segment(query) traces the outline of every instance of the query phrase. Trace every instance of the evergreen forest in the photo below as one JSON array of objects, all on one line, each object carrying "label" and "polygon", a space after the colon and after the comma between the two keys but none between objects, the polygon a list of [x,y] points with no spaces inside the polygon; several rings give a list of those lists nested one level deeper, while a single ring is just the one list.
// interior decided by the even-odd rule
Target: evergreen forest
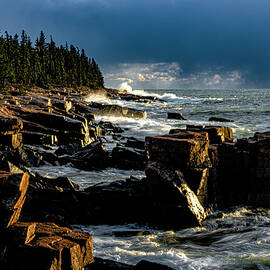
[{"label": "evergreen forest", "polygon": [[30,38],[23,29],[20,39],[16,33],[13,37],[6,32],[0,36],[0,88],[4,88],[8,85],[25,86],[37,86],[45,88],[50,88],[54,86],[67,87],[75,87],[84,86],[96,89],[104,87],[104,81],[103,76],[94,58],[91,59],[86,56],[84,49],[80,50],[73,45],[64,45],[57,46],[52,37],[50,37],[50,42],[46,42],[46,38],[43,31],[40,32],[40,36],[36,40],[34,46]]}]

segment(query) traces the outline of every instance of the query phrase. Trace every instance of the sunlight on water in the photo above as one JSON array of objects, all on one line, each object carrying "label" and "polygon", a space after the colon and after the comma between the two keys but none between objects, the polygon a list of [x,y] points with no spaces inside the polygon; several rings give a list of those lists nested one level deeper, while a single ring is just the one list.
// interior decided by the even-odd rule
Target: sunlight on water
[{"label": "sunlight on water", "polygon": [[[270,210],[265,209],[237,208],[223,214],[221,218],[213,217],[206,220],[203,228],[190,228],[179,231],[163,231],[141,226],[135,224],[117,225],[84,226],[74,225],[74,229],[82,229],[94,235],[94,244],[95,256],[115,260],[126,263],[134,264],[143,259],[165,264],[179,270],[253,270],[270,269]],[[107,104],[113,104],[147,111],[147,119],[137,119],[118,117],[96,116],[96,122],[109,121],[120,126],[124,131],[123,136],[132,136],[144,140],[145,136],[162,135],[167,134],[173,128],[185,128],[187,124],[196,125],[224,125],[232,128],[235,138],[253,136],[254,132],[270,131],[270,90],[141,90],[133,90],[128,83],[122,83],[120,89],[137,95],[148,96],[155,96],[165,102],[140,103],[131,101],[111,100],[104,95],[93,95],[86,97],[88,102],[101,102]],[[83,188],[102,182],[110,182],[127,178],[131,175],[141,178],[145,176],[143,171],[124,171],[116,169],[108,169],[100,171],[85,172],[68,166],[43,166],[32,170],[51,177],[66,176]],[[167,119],[168,112],[180,112],[188,120]],[[218,116],[235,121],[225,123],[208,121],[211,116]],[[110,142],[104,145],[107,150],[113,147]]]},{"label": "sunlight on water", "polygon": [[112,259],[131,264],[135,264],[142,259],[144,259],[168,265],[176,269],[187,270],[194,269],[198,270],[217,269],[238,269],[242,270],[253,269],[269,269],[270,265],[270,257],[269,253],[270,241],[270,231],[269,224],[270,220],[269,211],[262,209],[255,210],[244,208],[237,208],[233,211],[225,214],[224,218],[218,219],[214,219],[205,222],[204,228],[192,228],[174,232],[172,231],[161,231],[139,226],[135,224],[119,225],[82,226],[76,225],[74,229],[82,229],[94,235],[94,247],[96,256],[105,258]]}]

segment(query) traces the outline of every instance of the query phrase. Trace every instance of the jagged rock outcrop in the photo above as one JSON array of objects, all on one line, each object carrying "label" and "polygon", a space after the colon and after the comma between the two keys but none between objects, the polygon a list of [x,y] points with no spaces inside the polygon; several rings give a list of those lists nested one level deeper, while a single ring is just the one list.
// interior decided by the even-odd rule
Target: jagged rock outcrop
[{"label": "jagged rock outcrop", "polygon": [[211,183],[211,198],[209,202],[216,206],[218,208],[224,208],[235,205],[244,204],[266,207],[270,207],[270,142],[269,133],[257,133],[252,138],[238,139],[235,144],[225,143],[214,146],[210,149],[213,166],[210,172],[209,180]]},{"label": "jagged rock outcrop", "polygon": [[[105,168],[109,166],[111,166],[111,161],[108,154],[104,149],[102,142],[98,141],[96,141],[86,146],[75,151],[73,154],[69,155],[64,155],[58,158],[59,162],[62,164],[72,163],[74,167],[85,170],[100,170]],[[72,149],[70,149],[71,154],[72,153]],[[69,147],[66,151],[68,151]],[[59,150],[58,153],[59,155]]]},{"label": "jagged rock outcrop", "polygon": [[0,265],[2,269],[48,269],[67,270],[65,269],[79,270],[83,269],[94,261],[93,254],[93,249],[92,236],[87,233],[79,232],[75,232],[70,229],[58,226],[52,223],[17,223],[9,227],[5,233],[5,235],[1,234],[1,245],[5,247],[0,259]]},{"label": "jagged rock outcrop", "polygon": [[1,218],[0,227],[0,231],[1,231],[10,226],[16,223],[19,219],[20,214],[26,198],[26,195],[29,184],[29,175],[26,173],[15,173],[0,171],[0,220]]},{"label": "jagged rock outcrop", "polygon": [[163,219],[165,224],[167,223],[176,228],[181,228],[196,226],[200,225],[207,215],[207,213],[199,201],[196,195],[190,188],[184,179],[184,175],[180,171],[171,169],[157,162],[153,162],[149,161],[146,170],[147,182],[149,191],[153,200],[159,209],[159,216],[154,218]]},{"label": "jagged rock outcrop", "polygon": [[178,170],[182,172],[185,180],[194,193],[198,196],[200,202],[205,205],[207,200],[207,177],[209,169],[212,165],[208,154],[209,142],[209,137],[207,132],[197,132],[186,130],[173,130],[172,134],[162,136],[150,137],[146,137],[146,145],[149,161],[157,162],[163,165],[166,169]]},{"label": "jagged rock outcrop", "polygon": [[[63,187],[67,190],[73,190],[73,184],[67,179],[56,179],[52,183],[48,183],[48,179],[36,178],[31,177],[26,173],[13,173],[0,171],[0,216],[1,220],[0,225],[0,269],[7,269],[66,269],[81,270],[94,261],[93,256],[93,249],[92,236],[87,233],[79,232],[75,232],[67,228],[60,227],[52,223],[41,223],[33,222],[37,218],[35,210],[35,203],[40,202],[48,209],[48,205],[53,199],[50,191],[58,191],[60,193],[64,191],[58,187]],[[45,188],[47,195],[47,202],[43,201],[40,197],[36,201],[30,200],[32,210],[30,218],[32,222],[19,222],[22,210],[26,206],[25,201],[29,200],[33,194],[33,190],[44,191]],[[46,215],[42,218],[46,219]]]},{"label": "jagged rock outcrop", "polygon": [[19,120],[13,117],[11,113],[5,108],[1,108],[0,106],[0,150],[16,149],[22,146],[22,135],[21,130],[22,132],[23,125],[22,121]]},{"label": "jagged rock outcrop", "polygon": [[[187,130],[177,129],[171,130],[169,135],[162,136],[146,139],[150,160],[158,161],[167,166],[179,169],[183,174],[185,179],[189,186],[197,195],[201,202],[205,205],[220,209],[223,209],[231,206],[243,204],[266,207],[270,207],[270,139],[269,132],[261,133],[256,133],[254,137],[234,140],[231,128],[222,126],[198,126],[187,126]],[[188,139],[193,141],[200,140],[208,141],[204,148],[194,152],[195,159],[192,157],[190,148],[184,146],[178,150],[178,145],[181,144],[177,140],[173,143],[169,136],[185,141],[185,145]],[[205,164],[193,161],[202,160],[202,149],[207,161]],[[173,150],[165,151],[169,149],[173,148]],[[166,142],[162,142],[165,138]]]}]

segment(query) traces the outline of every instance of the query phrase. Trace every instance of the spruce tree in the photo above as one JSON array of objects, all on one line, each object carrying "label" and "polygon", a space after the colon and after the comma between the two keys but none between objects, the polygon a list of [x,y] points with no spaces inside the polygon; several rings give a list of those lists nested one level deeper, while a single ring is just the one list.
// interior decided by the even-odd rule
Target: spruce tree
[{"label": "spruce tree", "polygon": [[30,38],[22,29],[20,40],[18,35],[11,36],[6,31],[4,36],[0,35],[0,87],[3,88],[8,84],[25,85],[29,86],[34,85],[42,87],[50,87],[51,85],[72,87],[85,86],[95,88],[100,88],[104,86],[104,81],[103,76],[97,64],[93,58],[90,60],[86,55],[84,49],[80,50],[73,45],[66,43],[65,47],[61,45],[58,47],[51,36],[49,44],[46,42],[46,38],[43,31],[40,32],[40,36],[36,40],[34,48]]}]

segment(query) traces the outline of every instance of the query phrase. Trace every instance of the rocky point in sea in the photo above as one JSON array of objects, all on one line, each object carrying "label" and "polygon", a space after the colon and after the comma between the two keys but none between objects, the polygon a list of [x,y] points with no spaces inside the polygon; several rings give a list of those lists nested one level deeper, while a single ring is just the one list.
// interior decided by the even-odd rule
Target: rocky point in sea
[{"label": "rocky point in sea", "polygon": [[[90,94],[106,96],[111,99],[132,100],[138,102],[164,102],[149,96],[140,96],[111,89],[103,89],[98,92],[91,90],[78,92],[73,89],[60,89],[46,90],[34,87],[23,96],[0,95],[0,210],[1,222],[0,265],[2,269],[32,269],[171,269],[167,266],[144,261],[133,266],[93,257],[93,237],[88,233],[71,230],[71,224],[114,224],[137,223],[163,229],[177,229],[200,226],[214,208],[222,210],[235,205],[246,204],[265,207],[270,206],[270,133],[257,133],[251,138],[239,139],[235,142],[231,128],[223,126],[195,126],[187,125],[185,129],[173,129],[167,134],[146,137],[145,141],[134,138],[128,138],[120,142],[112,149],[105,149],[101,137],[106,134],[116,138],[123,137],[124,130],[109,122],[95,121],[96,116],[105,115],[138,118],[146,117],[146,111],[114,105],[86,101],[85,97]],[[146,177],[141,179],[131,176],[126,180],[97,184],[82,190],[67,177],[48,178],[32,172],[29,168],[44,165],[53,166],[66,164],[84,170],[102,170],[106,168],[137,169],[145,172]]]}]

